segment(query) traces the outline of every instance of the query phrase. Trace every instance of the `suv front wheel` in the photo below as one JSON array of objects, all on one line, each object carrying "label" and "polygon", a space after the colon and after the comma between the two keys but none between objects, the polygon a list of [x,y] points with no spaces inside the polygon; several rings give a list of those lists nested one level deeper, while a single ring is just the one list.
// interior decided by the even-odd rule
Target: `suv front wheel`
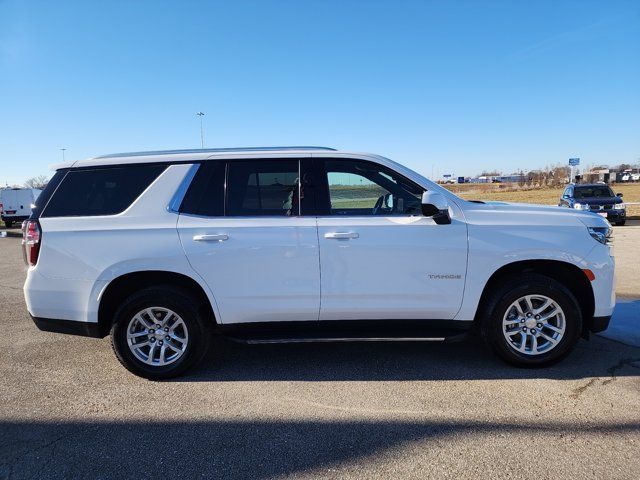
[{"label": "suv front wheel", "polygon": [[531,367],[546,366],[557,362],[570,353],[578,340],[582,327],[582,315],[576,298],[566,287],[554,279],[539,274],[527,274],[506,279],[490,297],[487,306],[487,313],[482,324],[482,334],[485,340],[499,356],[508,362],[517,366]]},{"label": "suv front wheel", "polygon": [[198,311],[197,302],[185,291],[170,287],[155,287],[140,291],[127,298],[116,312],[111,332],[111,340],[114,352],[121,363],[131,372],[142,377],[156,380],[175,377],[199,362],[206,352],[210,338],[210,332],[207,324]]}]

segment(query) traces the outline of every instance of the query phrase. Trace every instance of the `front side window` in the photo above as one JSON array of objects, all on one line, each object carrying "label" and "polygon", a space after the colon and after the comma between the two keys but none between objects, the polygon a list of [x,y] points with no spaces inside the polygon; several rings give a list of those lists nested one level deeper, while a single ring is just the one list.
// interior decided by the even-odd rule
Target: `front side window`
[{"label": "front side window", "polygon": [[330,209],[331,215],[421,215],[421,199],[424,189],[393,171],[371,162],[356,160],[326,160],[324,164],[328,186]]},{"label": "front side window", "polygon": [[167,167],[166,165],[138,165],[71,170],[62,178],[58,187],[52,195],[41,216],[46,217],[91,216],[112,215],[120,213],[127,209],[140,195]]},{"label": "front side window", "polygon": [[265,160],[251,161],[232,161],[228,163],[226,195],[226,216],[296,216],[300,214],[299,189],[299,160]]}]

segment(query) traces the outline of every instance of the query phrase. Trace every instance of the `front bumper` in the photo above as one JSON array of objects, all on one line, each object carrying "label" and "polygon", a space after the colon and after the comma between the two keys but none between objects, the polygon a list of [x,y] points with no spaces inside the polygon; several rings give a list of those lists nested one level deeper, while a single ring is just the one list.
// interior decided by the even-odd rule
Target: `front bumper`
[{"label": "front bumper", "polygon": [[617,222],[622,221],[626,219],[626,210],[620,210],[610,209],[612,210],[608,210],[600,212],[594,212],[597,213],[606,213],[606,217],[609,222]]}]

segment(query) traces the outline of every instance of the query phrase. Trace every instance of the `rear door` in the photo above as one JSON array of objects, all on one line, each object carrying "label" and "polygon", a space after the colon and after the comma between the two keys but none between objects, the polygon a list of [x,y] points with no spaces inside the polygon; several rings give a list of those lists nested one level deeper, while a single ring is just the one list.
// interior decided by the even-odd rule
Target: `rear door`
[{"label": "rear door", "polygon": [[5,189],[3,192],[2,199],[4,215],[9,217],[18,215],[19,203],[19,199],[18,195],[20,190],[16,189]]},{"label": "rear door", "polygon": [[296,158],[260,159],[205,162],[200,168],[182,205],[178,225],[181,241],[191,265],[210,287],[218,305],[221,323],[298,321],[314,321],[318,320],[320,300],[319,249],[315,216],[305,216],[308,198],[299,180],[301,176],[301,162]]},{"label": "rear door", "polygon": [[387,168],[369,161],[346,159],[317,159],[322,165],[318,168],[324,185],[324,215],[318,216],[318,234],[320,245],[321,273],[321,307],[320,320],[441,319],[453,319],[461,305],[466,271],[467,249],[467,225],[458,218],[453,218],[450,225],[439,225],[421,213],[421,195],[425,189]]}]

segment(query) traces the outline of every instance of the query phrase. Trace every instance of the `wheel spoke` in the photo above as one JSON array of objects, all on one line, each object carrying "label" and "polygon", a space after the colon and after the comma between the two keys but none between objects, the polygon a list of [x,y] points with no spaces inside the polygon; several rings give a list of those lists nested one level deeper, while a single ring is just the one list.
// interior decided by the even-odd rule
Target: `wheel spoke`
[{"label": "wheel spoke", "polygon": [[557,327],[548,323],[543,324],[543,328],[547,328],[557,333],[561,334],[563,333],[563,329]]},{"label": "wheel spoke", "polygon": [[167,324],[168,320],[175,314],[171,311],[168,311],[165,316],[161,323],[163,326],[167,326]]},{"label": "wheel spoke", "polygon": [[165,364],[165,360],[166,344],[163,344],[160,349],[159,358],[159,365],[163,365]]},{"label": "wheel spoke", "polygon": [[524,316],[525,313],[524,312],[520,304],[520,301],[516,301],[518,302],[515,302],[513,306],[514,306],[517,312],[518,316]]},{"label": "wheel spoke", "polygon": [[559,313],[559,309],[558,308],[554,306],[552,310],[548,312],[544,315],[543,314],[539,320],[540,321],[544,322],[551,318],[552,318],[558,314]]},{"label": "wheel spoke", "polygon": [[166,340],[166,345],[173,350],[177,352],[181,352],[182,350],[181,346],[174,344],[175,343],[171,340]]},{"label": "wheel spoke", "polygon": [[153,322],[154,326],[158,321],[158,320],[153,312],[153,309],[151,308],[147,308],[145,311],[149,317],[151,322]]},{"label": "wheel spoke", "polygon": [[529,295],[524,297],[524,300],[527,307],[527,313],[533,312],[534,308],[533,307],[532,300],[532,296]]},{"label": "wheel spoke", "polygon": [[555,345],[559,342],[558,341],[542,332],[541,331],[540,336],[541,336],[547,340],[553,345]]},{"label": "wheel spoke", "polygon": [[145,363],[152,364],[154,363],[154,359],[155,353],[157,347],[157,343],[154,342],[151,346],[148,356],[147,362]]},{"label": "wheel spoke", "polygon": [[139,349],[145,346],[146,346],[150,345],[150,342],[148,340],[143,342],[133,344],[132,347]]},{"label": "wheel spoke", "polygon": [[170,338],[179,342],[182,344],[184,344],[186,340],[186,338],[182,337],[179,336],[174,333],[170,332],[169,335]]},{"label": "wheel spoke", "polygon": [[140,322],[141,324],[145,326],[145,328],[150,329],[154,327],[153,323],[151,323],[144,318],[141,313],[138,313],[134,318],[134,320],[136,320]]},{"label": "wheel spoke", "polygon": [[536,353],[538,352],[538,348],[537,339],[535,335],[533,335],[531,336],[532,340],[532,344],[531,349],[532,353]]},{"label": "wheel spoke", "polygon": [[522,338],[521,343],[518,349],[519,350],[522,352],[526,352],[527,334],[524,332],[519,332],[522,334]]},{"label": "wheel spoke", "polygon": [[533,310],[533,313],[536,314],[540,314],[552,304],[552,300],[546,298],[541,306]]},{"label": "wheel spoke", "polygon": [[517,328],[511,331],[506,332],[508,336],[513,336],[520,333],[524,333],[521,328]]},{"label": "wheel spoke", "polygon": [[148,332],[144,331],[140,331],[142,332],[133,332],[135,333],[128,332],[127,334],[127,338],[130,339],[134,339],[139,337],[148,335]]}]

